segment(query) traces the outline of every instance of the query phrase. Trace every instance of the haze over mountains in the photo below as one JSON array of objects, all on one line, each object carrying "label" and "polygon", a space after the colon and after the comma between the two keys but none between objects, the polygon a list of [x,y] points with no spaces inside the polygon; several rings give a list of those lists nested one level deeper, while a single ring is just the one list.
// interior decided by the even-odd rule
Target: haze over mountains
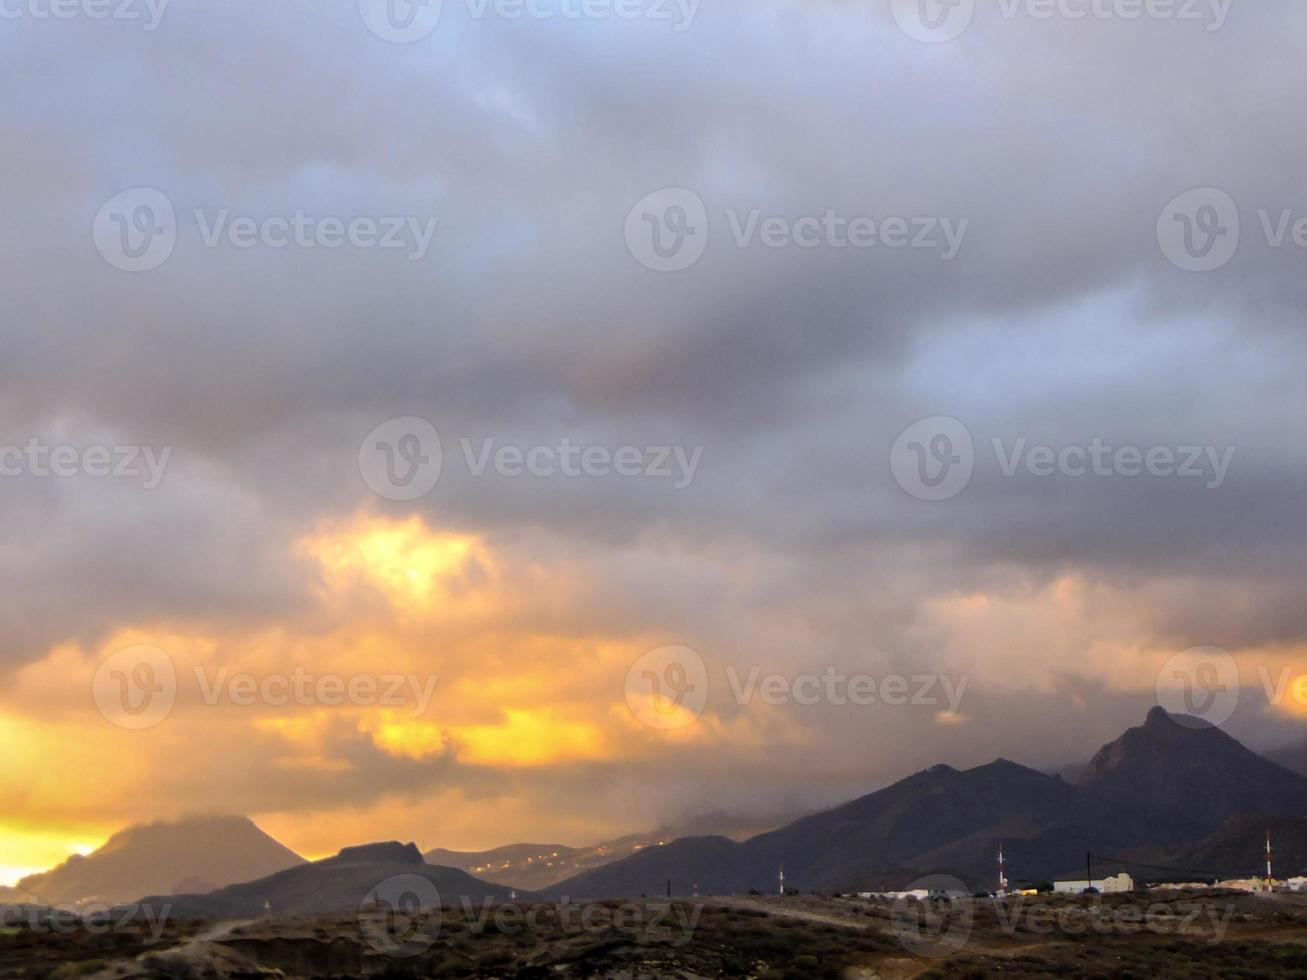
[{"label": "haze over mountains", "polygon": [[304,859],[263,832],[249,818],[234,816],[206,816],[131,826],[113,835],[104,845],[87,856],[75,855],[51,870],[26,877],[11,891],[10,900],[75,905],[96,902],[112,905],[132,902],[147,894],[209,891],[226,885],[261,877],[303,863]]},{"label": "haze over mountains", "polygon": [[468,852],[436,848],[424,854],[428,863],[458,868],[485,880],[525,890],[543,890],[568,878],[676,839],[710,832],[737,840],[743,840],[775,825],[729,813],[716,812],[702,815],[679,825],[660,828],[648,833],[632,834],[587,847],[573,847],[557,844],[518,843],[483,851]]}]

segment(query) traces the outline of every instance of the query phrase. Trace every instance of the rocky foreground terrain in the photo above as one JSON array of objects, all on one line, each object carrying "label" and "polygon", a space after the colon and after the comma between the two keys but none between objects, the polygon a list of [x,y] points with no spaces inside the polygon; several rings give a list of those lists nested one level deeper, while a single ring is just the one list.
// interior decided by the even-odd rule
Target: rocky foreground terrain
[{"label": "rocky foreground terrain", "polygon": [[162,930],[130,925],[91,930],[10,925],[0,935],[0,977],[36,980],[158,978],[175,980],[277,977],[648,978],[722,978],[868,980],[872,978],[1090,977],[1307,977],[1307,900],[1296,896],[1263,897],[1225,892],[1155,892],[1087,899],[1046,896],[997,902],[983,899],[928,904],[807,896],[664,902],[469,906],[410,916],[369,912],[357,917],[272,917],[243,922],[169,921]]}]

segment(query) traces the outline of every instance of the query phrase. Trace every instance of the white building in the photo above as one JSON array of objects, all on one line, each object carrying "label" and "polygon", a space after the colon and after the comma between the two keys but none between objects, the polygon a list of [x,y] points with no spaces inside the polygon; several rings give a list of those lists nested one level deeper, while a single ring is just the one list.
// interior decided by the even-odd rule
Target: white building
[{"label": "white building", "polygon": [[961,899],[970,897],[969,893],[957,890],[937,889],[915,889],[906,891],[862,892],[857,893],[860,898],[871,900],[876,899],[895,901],[911,899],[921,901],[947,899]]},{"label": "white building", "polygon": [[1054,893],[1059,894],[1081,894],[1092,886],[1104,894],[1128,892],[1134,890],[1134,882],[1130,875],[1122,873],[1101,879],[1097,879],[1092,882],[1085,880],[1066,880],[1054,882]]}]

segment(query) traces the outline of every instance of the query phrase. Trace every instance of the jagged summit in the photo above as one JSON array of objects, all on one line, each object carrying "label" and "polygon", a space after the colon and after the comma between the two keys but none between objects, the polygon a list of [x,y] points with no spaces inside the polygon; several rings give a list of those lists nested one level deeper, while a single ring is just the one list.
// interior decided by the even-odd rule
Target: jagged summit
[{"label": "jagged summit", "polygon": [[425,864],[425,859],[415,843],[411,842],[406,844],[394,841],[353,846],[344,848],[335,856],[326,860],[333,863],[370,864]]},{"label": "jagged summit", "polygon": [[1148,713],[1142,726],[1143,729],[1152,731],[1169,730],[1176,727],[1194,730],[1210,729],[1215,727],[1202,718],[1190,715],[1172,714],[1159,705],[1151,708]]}]

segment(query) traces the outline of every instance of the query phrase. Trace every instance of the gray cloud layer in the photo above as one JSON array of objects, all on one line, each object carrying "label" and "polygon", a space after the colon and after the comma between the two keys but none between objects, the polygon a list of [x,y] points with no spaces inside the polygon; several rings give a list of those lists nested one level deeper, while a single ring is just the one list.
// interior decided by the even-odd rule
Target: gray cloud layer
[{"label": "gray cloud layer", "polygon": [[[1304,187],[1307,9],[1291,0],[1237,1],[1219,32],[1179,22],[1009,19],[984,1],[969,32],[947,45],[920,44],[897,30],[886,3],[705,2],[688,31],[656,23],[476,20],[452,3],[430,39],[392,46],[369,34],[353,5],[176,3],[153,33],[122,22],[7,20],[0,33],[11,82],[0,95],[0,164],[5,176],[0,444],[53,440],[175,447],[168,478],[152,492],[108,481],[5,478],[0,564],[10,585],[0,616],[0,659],[12,668],[69,638],[89,642],[127,623],[279,621],[310,615],[312,587],[288,547],[317,520],[369,506],[491,536],[509,557],[548,558],[610,580],[570,626],[658,631],[720,650],[722,660],[870,658],[934,670],[940,655],[919,633],[924,601],[974,591],[1037,588],[1068,572],[1151,601],[1136,612],[1141,642],[1162,646],[1300,644],[1307,636],[1300,557],[1307,481],[1303,248],[1265,246],[1256,210],[1307,209]],[[685,491],[657,481],[471,478],[457,459],[461,436],[505,442],[704,446],[701,471]],[[204,248],[193,212],[241,214],[398,215],[440,219],[430,253]],[[735,247],[725,212],[771,215],[941,215],[970,221],[956,260],[917,250]],[[1003,477],[990,442],[1235,447],[1229,477],[1215,490],[1189,479]],[[430,418],[445,439],[446,473],[435,492],[413,505],[379,502],[358,479],[358,441],[384,419]],[[1167,201],[1197,185],[1224,188],[1241,206],[1245,242],[1229,266],[1207,275],[1181,272],[1159,250],[1154,225]],[[162,268],[133,276],[111,268],[92,247],[91,218],[108,197],[135,185],[162,189],[180,216],[177,250]],[[651,273],[627,252],[622,227],[634,202],[667,185],[693,188],[707,203],[712,237],[703,260],[680,274]],[[955,500],[924,504],[895,485],[887,460],[896,436],[919,417],[963,419],[979,448],[974,480]],[[1008,722],[997,694],[991,754],[1013,753],[1032,724],[1055,728],[1066,703]],[[754,619],[799,622],[808,650],[749,650]],[[1104,689],[1092,732],[1105,736],[1138,706]],[[896,745],[898,770],[947,748],[925,736]]]}]

